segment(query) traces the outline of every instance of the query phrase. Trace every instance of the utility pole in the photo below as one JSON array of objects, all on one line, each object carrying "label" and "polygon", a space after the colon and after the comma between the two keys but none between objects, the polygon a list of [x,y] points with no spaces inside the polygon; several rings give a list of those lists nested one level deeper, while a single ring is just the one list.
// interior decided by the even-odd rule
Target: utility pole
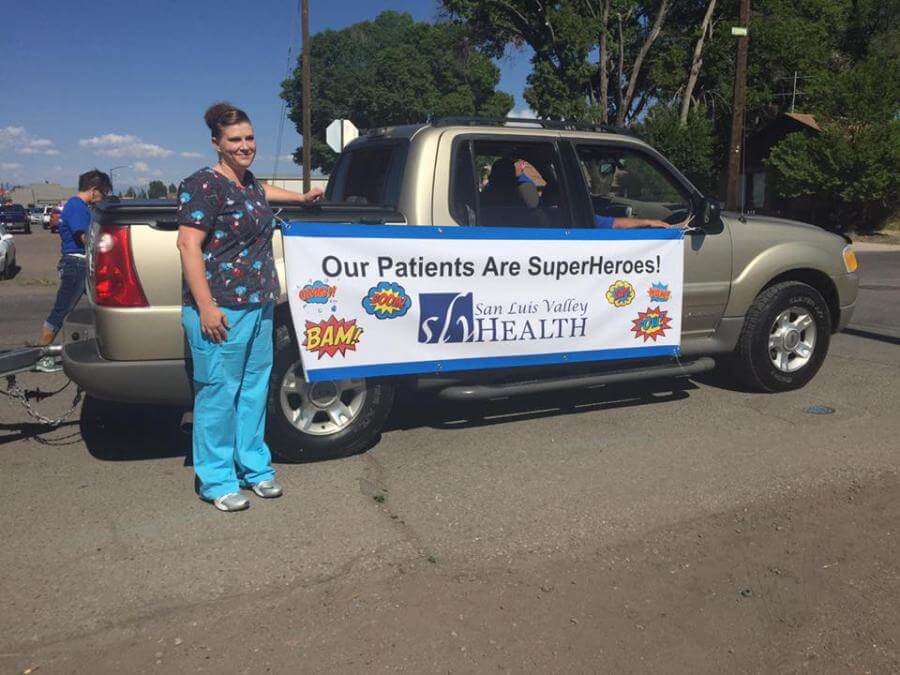
[{"label": "utility pole", "polygon": [[743,144],[746,101],[746,80],[750,14],[750,0],[741,0],[740,11],[740,23],[743,31],[736,31],[732,29],[733,34],[738,35],[738,46],[734,88],[733,115],[729,156],[726,197],[726,210],[742,210],[743,203],[741,185],[744,148]]},{"label": "utility pole", "polygon": [[308,192],[311,188],[311,143],[312,139],[311,130],[311,85],[310,64],[309,29],[308,0],[301,0],[302,28],[302,109],[303,143],[302,157],[303,167],[303,192]]}]

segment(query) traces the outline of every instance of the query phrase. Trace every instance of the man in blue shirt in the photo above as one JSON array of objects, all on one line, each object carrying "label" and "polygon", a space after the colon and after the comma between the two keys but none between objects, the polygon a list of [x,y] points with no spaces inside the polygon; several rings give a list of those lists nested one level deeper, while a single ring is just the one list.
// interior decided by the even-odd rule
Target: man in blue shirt
[{"label": "man in blue shirt", "polygon": [[90,206],[103,200],[112,190],[110,178],[106,173],[94,169],[79,176],[78,192],[66,202],[60,217],[59,232],[61,243],[61,256],[57,269],[60,279],[60,284],[54,306],[44,324],[38,344],[43,347],[51,344],[61,328],[66,317],[77,304],[85,290],[86,272],[85,239],[91,223]]}]

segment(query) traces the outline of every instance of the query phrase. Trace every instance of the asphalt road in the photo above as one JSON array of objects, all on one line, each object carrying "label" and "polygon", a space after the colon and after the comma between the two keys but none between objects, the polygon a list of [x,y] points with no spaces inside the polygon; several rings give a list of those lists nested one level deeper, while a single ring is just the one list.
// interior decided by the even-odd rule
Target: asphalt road
[{"label": "asphalt road", "polygon": [[[899,251],[862,251],[863,289],[852,331],[835,336],[822,371],[804,390],[775,396],[740,392],[722,372],[690,382],[667,381],[470,406],[450,406],[430,398],[403,396],[379,444],[365,455],[338,461],[277,467],[288,493],[240,514],[223,514],[195,499],[187,439],[177,431],[178,410],[82,406],[76,418],[50,433],[0,400],[0,467],[4,480],[4,517],[0,523],[0,672],[59,672],[663,672],[900,672],[900,544],[896,527],[900,513],[898,388],[900,317]],[[0,287],[3,305],[20,294],[29,297],[12,332],[24,335],[43,318],[35,291],[20,278]],[[70,403],[68,390],[41,403],[46,413],[60,412]],[[23,386],[49,388],[64,378],[21,377]],[[809,415],[812,405],[830,407],[833,415]]]}]

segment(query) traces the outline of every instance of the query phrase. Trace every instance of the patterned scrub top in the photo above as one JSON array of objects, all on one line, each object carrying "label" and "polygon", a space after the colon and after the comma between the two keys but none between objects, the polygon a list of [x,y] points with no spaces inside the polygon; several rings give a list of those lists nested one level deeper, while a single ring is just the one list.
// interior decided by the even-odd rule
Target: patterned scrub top
[{"label": "patterned scrub top", "polygon": [[[213,298],[219,306],[244,306],[250,304],[263,304],[277,301],[280,291],[272,251],[273,213],[265,197],[264,191],[250,171],[245,172],[244,189],[207,166],[186,178],[179,187],[177,224],[195,227],[208,231],[202,247],[207,279]],[[183,281],[182,292],[184,305],[196,305],[187,283]]]}]

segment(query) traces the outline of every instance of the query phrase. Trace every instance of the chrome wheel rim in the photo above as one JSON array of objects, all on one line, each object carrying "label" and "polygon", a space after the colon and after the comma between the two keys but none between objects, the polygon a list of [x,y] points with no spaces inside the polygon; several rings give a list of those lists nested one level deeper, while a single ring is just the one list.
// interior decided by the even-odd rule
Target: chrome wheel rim
[{"label": "chrome wheel rim", "polygon": [[803,308],[794,306],[780,313],[774,321],[769,332],[768,347],[769,358],[774,366],[780,371],[786,373],[796,372],[808,364],[815,351],[817,332],[816,324],[813,316],[809,311]]},{"label": "chrome wheel rim", "polygon": [[304,381],[299,361],[287,370],[280,383],[280,401],[283,414],[289,423],[302,433],[319,436],[325,436],[337,433],[349,427],[358,416],[363,407],[366,397],[365,379],[354,379],[329,382],[308,383]]}]

